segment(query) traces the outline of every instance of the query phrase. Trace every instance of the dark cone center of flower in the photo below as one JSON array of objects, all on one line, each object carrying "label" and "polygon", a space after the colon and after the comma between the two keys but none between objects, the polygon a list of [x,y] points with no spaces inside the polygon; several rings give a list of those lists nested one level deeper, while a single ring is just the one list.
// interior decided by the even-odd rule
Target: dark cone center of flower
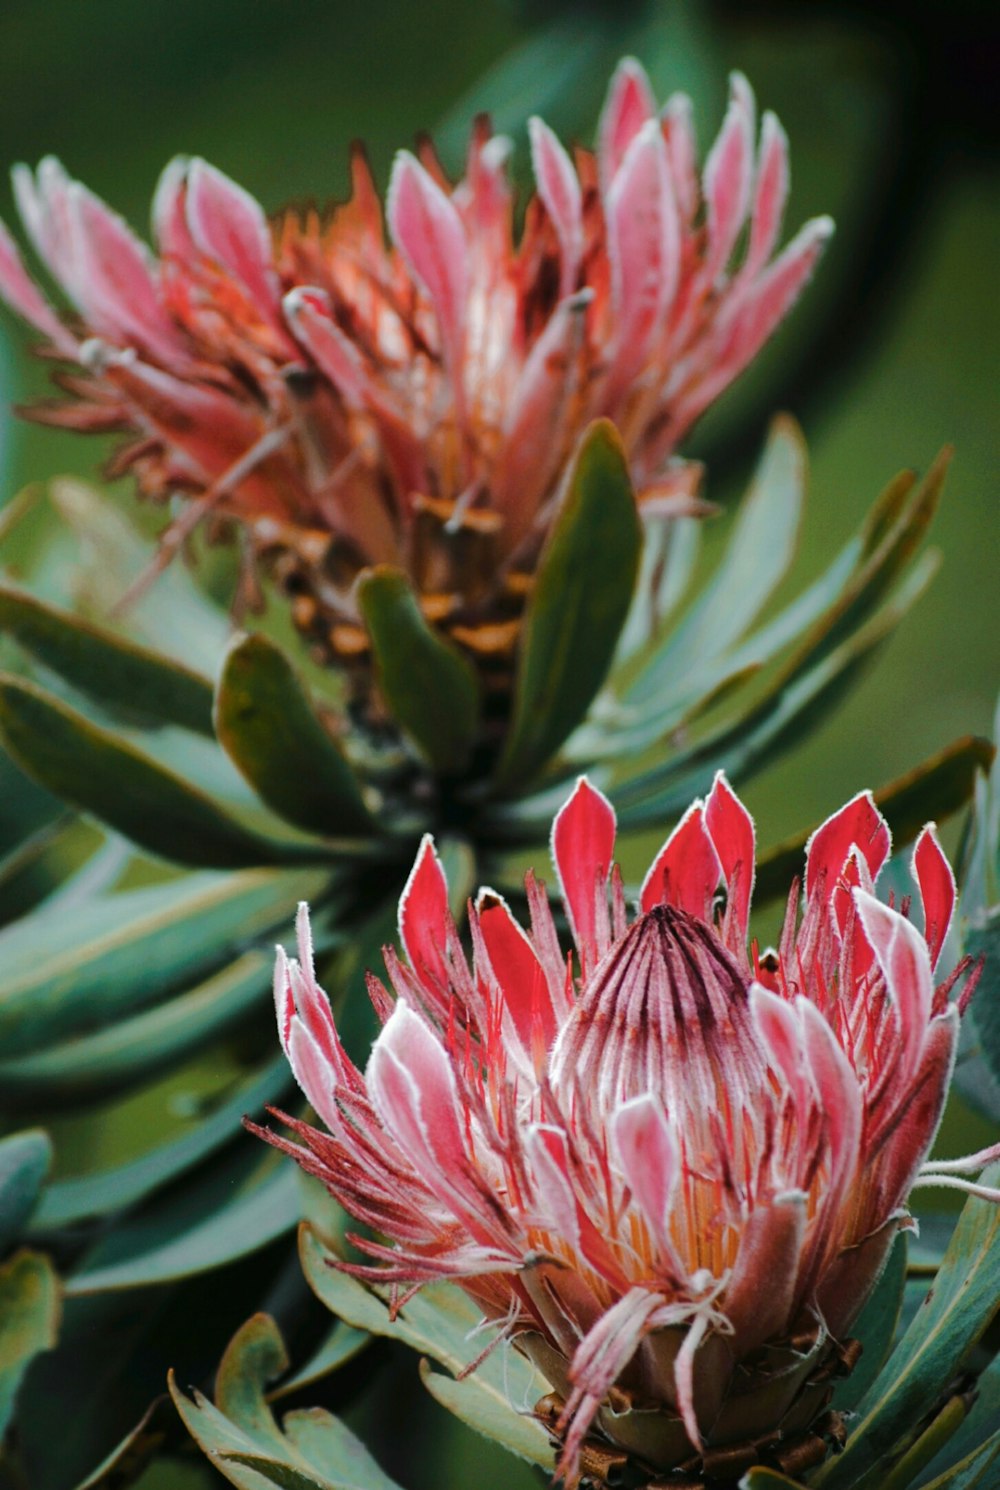
[{"label": "dark cone center of flower", "polygon": [[579,1001],[554,1053],[553,1072],[556,1085],[585,1082],[605,1110],[636,1095],[655,1091],[669,1104],[688,1105],[693,1092],[705,1097],[707,1081],[712,1091],[728,1080],[743,1051],[757,1068],[757,1044],[750,1025],[747,979],[710,924],[672,905],[657,905],[639,917],[620,941],[613,946],[581,992]]}]

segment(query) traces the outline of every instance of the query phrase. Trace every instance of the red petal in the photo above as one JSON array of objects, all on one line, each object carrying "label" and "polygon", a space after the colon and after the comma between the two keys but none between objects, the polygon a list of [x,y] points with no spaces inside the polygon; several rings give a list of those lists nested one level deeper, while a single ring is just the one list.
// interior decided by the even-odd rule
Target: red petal
[{"label": "red petal", "polygon": [[616,826],[614,810],[602,793],[591,786],[586,777],[580,777],[573,792],[554,820],[552,834],[552,854],[567,914],[584,972],[593,964],[597,950],[597,896],[607,881],[613,860]]},{"label": "red petal", "polygon": [[680,228],[669,172],[665,141],[658,121],[653,119],[643,126],[630,145],[606,198],[608,250],[612,276],[612,291],[617,317],[614,358],[605,399],[614,401],[621,386],[642,368],[651,343],[662,329],[677,290],[680,261]]},{"label": "red petal", "polygon": [[163,308],[147,252],[123,220],[80,183],[72,182],[68,188],[70,213],[74,224],[77,259],[72,290],[81,310],[98,333],[128,344],[134,342],[170,365],[187,359],[181,337]]},{"label": "red petal", "polygon": [[539,195],[553,224],[559,241],[561,256],[560,295],[565,296],[574,288],[583,251],[582,195],[578,176],[565,150],[552,130],[539,117],[529,119],[529,129],[533,168]]},{"label": "red petal", "polygon": [[234,275],[250,293],[261,311],[273,322],[277,317],[278,287],[274,271],[271,237],[265,214],[253,197],[235,182],[201,159],[193,159],[187,172],[186,215],[192,239],[200,250]]},{"label": "red petal", "polygon": [[705,806],[705,823],[719,858],[730,904],[734,905],[737,922],[745,941],[755,874],[755,836],[753,820],[745,807],[730,787],[723,773],[718,772]]},{"label": "red petal", "polygon": [[874,882],[890,852],[891,838],[888,827],[869,792],[862,792],[829,818],[811,836],[806,847],[805,895],[810,900],[822,876],[825,895],[836,911],[838,924],[842,930],[848,907],[846,895],[836,895],[836,888],[840,882],[857,884],[856,871],[852,872],[848,862],[852,847],[859,849]]},{"label": "red petal", "polygon": [[681,1170],[678,1143],[659,1099],[650,1093],[633,1098],[615,1111],[612,1118],[612,1135],[620,1167],[634,1199],[652,1228],[655,1245],[662,1250],[665,1239],[669,1243],[668,1230],[671,1203]]},{"label": "red petal", "polygon": [[411,154],[401,150],[394,163],[387,198],[387,216],[395,242],[433,302],[440,326],[444,351],[454,375],[460,362],[467,290],[467,264],[468,246],[460,215],[450,198]]},{"label": "red petal", "polygon": [[729,107],[718,137],[710,152],[704,171],[704,193],[707,205],[709,238],[707,273],[711,283],[725,268],[746,218],[749,205],[752,173],[754,100],[748,83],[740,73],[731,76]]},{"label": "red petal", "polygon": [[400,899],[398,918],[400,938],[411,966],[419,978],[429,980],[440,989],[447,989],[450,979],[446,952],[452,921],[448,902],[447,883],[443,868],[436,854],[432,835],[426,834],[423,838],[413,867]]},{"label": "red petal", "polygon": [[697,800],[686,812],[655,859],[642,885],[639,904],[644,913],[659,904],[670,904],[705,921],[710,921],[712,904],[722,873],[719,857],[705,825],[703,804]]},{"label": "red petal", "polygon": [[558,1030],[547,978],[529,939],[511,913],[505,901],[493,891],[482,890],[477,903],[478,920],[492,971],[503,995],[505,1006],[513,1021],[518,1036],[528,1059],[540,1065]]},{"label": "red petal", "polygon": [[78,342],[63,325],[27,272],[16,245],[4,224],[0,221],[0,293],[11,309],[39,331],[65,356],[75,360],[78,349]]},{"label": "red petal", "polygon": [[640,63],[633,58],[624,58],[619,63],[612,77],[598,127],[598,156],[602,180],[607,190],[630,144],[644,124],[656,115],[656,101],[647,76]]},{"label": "red petal", "polygon": [[766,264],[777,244],[789,187],[788,144],[784,130],[775,115],[768,110],[763,117],[748,249],[742,272],[751,278]]},{"label": "red petal", "polygon": [[912,1072],[913,1056],[922,1044],[931,1014],[934,992],[930,955],[927,944],[914,926],[904,917],[863,890],[854,890],[854,898],[862,928],[879,964],[899,1016],[899,1027],[908,1050],[900,1051],[899,1080],[904,1083]]},{"label": "red petal", "polygon": [[932,968],[936,966],[951,923],[956,899],[956,884],[954,874],[938,840],[934,826],[930,824],[923,829],[916,842],[911,862],[912,872],[919,886],[924,916],[924,935],[929,947]]}]

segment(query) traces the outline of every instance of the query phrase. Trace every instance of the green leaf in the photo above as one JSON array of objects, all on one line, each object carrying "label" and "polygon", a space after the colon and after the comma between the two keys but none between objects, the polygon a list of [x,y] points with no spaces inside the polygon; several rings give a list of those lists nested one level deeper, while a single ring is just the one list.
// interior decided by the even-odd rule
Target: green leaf
[{"label": "green leaf", "polygon": [[1000,904],[982,914],[968,930],[965,938],[964,951],[975,959],[984,959],[980,980],[966,1017],[971,1017],[972,1028],[980,1043],[981,1053],[994,1080],[1000,1082]]},{"label": "green leaf", "polygon": [[48,1259],[39,1253],[21,1249],[0,1267],[0,1439],[11,1421],[16,1393],[29,1363],[40,1352],[52,1348],[56,1343],[61,1313],[58,1279]]},{"label": "green leaf", "polygon": [[458,771],[464,764],[477,734],[480,711],[479,685],[473,667],[455,646],[435,632],[425,619],[407,576],[391,566],[378,566],[362,573],[357,585],[358,604],[371,641],[378,682],[391,715],[431,765],[443,774]]},{"label": "green leaf", "polygon": [[498,786],[511,789],[535,775],[583,718],[607,674],[629,610],[638,571],[642,542],[641,526],[620,437],[611,422],[599,419],[584,433],[557,512],[544,546],[524,616],[515,680],[512,718],[497,775]]},{"label": "green leaf", "polygon": [[288,1369],[288,1358],[279,1332],[272,1318],[258,1313],[239,1329],[227,1349],[218,1372],[214,1407],[199,1391],[190,1398],[179,1390],[172,1371],[168,1380],[172,1398],[189,1432],[221,1474],[242,1490],[260,1490],[261,1484],[279,1486],[286,1490],[399,1490],[353,1434],[333,1415],[318,1409],[288,1413],[280,1428],[265,1398],[265,1387]]},{"label": "green leaf", "polygon": [[512,1403],[501,1399],[485,1390],[473,1374],[460,1380],[433,1369],[426,1358],[422,1358],[419,1367],[421,1381],[433,1397],[451,1413],[490,1441],[497,1442],[510,1452],[531,1463],[542,1463],[540,1456],[541,1448],[537,1422],[525,1412],[520,1414],[512,1409]]},{"label": "green leaf", "polygon": [[243,1115],[259,1115],[266,1105],[276,1102],[288,1088],[292,1078],[283,1052],[260,1071],[255,1071],[191,1131],[158,1146],[124,1164],[85,1175],[55,1181],[46,1187],[33,1222],[33,1229],[41,1232],[96,1216],[133,1207],[214,1154],[241,1132]]},{"label": "green leaf", "polygon": [[40,1128],[15,1133],[0,1140],[0,1255],[4,1254],[21,1234],[36,1206],[43,1182],[51,1164],[52,1146],[48,1135]]},{"label": "green leaf", "polygon": [[206,980],[157,1006],[132,1017],[119,1020],[93,1034],[58,1043],[22,1057],[0,1061],[0,1088],[10,1106],[76,1102],[110,1095],[174,1063],[230,1029],[252,1009],[262,1007],[273,976],[273,954],[250,950]]},{"label": "green leaf", "polygon": [[655,703],[659,713],[666,698],[695,697],[707,688],[703,672],[745,633],[783,576],[795,552],[804,498],[807,454],[801,431],[788,415],[779,415],[772,423],[769,438],[748,493],[739,507],[722,561],[678,625],[670,631],[668,643],[657,650],[654,661],[643,670],[625,696],[626,703]]},{"label": "green leaf", "polygon": [[84,694],[113,709],[155,724],[172,724],[212,736],[212,687],[210,681],[179,663],[42,601],[9,585],[0,585],[0,631],[12,636],[25,650]]},{"label": "green leaf", "polygon": [[65,1292],[72,1296],[158,1284],[206,1272],[253,1253],[293,1228],[300,1217],[298,1180],[293,1165],[272,1163],[270,1154],[261,1163],[251,1146],[241,1146],[241,1152],[225,1169],[232,1178],[221,1178],[219,1173],[206,1173],[180,1197],[165,1196],[121,1223],[88,1255],[81,1270],[65,1281]]},{"label": "green leaf", "polygon": [[739,1483],[739,1490],[805,1490],[800,1482],[793,1480],[777,1471],[764,1466],[755,1466],[742,1477]]},{"label": "green leaf", "polygon": [[955,1468],[964,1460],[979,1451],[987,1440],[1000,1431],[1000,1358],[994,1358],[966,1393],[971,1403],[970,1409],[955,1433],[930,1463],[921,1483],[925,1485]]},{"label": "green leaf", "polygon": [[70,804],[97,817],[150,852],[184,864],[230,868],[304,857],[301,849],[267,839],[249,830],[219,809],[211,799],[107,729],[98,726],[39,687],[4,674],[0,678],[0,736],[18,765],[31,777]]},{"label": "green leaf", "polygon": [[41,1048],[72,1034],[81,1034],[152,1004],[189,981],[207,976],[253,941],[290,922],[300,897],[318,897],[329,884],[329,876],[316,869],[306,872],[253,870],[234,875],[190,874],[166,882],[106,896],[65,909],[44,906],[0,933],[0,964],[4,969],[4,984],[0,994],[0,1041],[6,1057]]},{"label": "green leaf", "polygon": [[[138,579],[148,574],[156,555],[148,540],[100,491],[73,477],[61,477],[50,482],[49,495],[61,529],[75,533],[80,551],[71,568],[73,608],[104,617],[112,615]],[[156,576],[156,582],[132,598],[121,619],[130,635],[212,675],[231,632],[229,617],[200,590],[185,565],[176,562]]]},{"label": "green leaf", "polygon": [[[406,1302],[393,1318],[379,1294],[332,1266],[333,1258],[308,1222],[300,1228],[300,1255],[307,1282],[327,1308],[357,1329],[399,1340],[458,1375],[477,1353],[468,1336],[481,1320],[480,1311],[460,1289],[447,1285],[428,1286]],[[437,1374],[423,1379],[438,1400],[469,1424],[534,1463],[551,1469],[555,1456],[543,1425],[512,1404],[534,1403],[550,1389],[548,1384],[514,1348],[503,1345],[494,1350],[464,1381],[445,1383]]]},{"label": "green leaf", "polygon": [[642,826],[685,809],[694,797],[709,790],[716,771],[723,768],[734,782],[752,768],[758,770],[790,747],[806,731],[813,731],[821,717],[835,706],[888,637],[937,569],[936,556],[924,555],[925,562],[917,564],[889,603],[830,654],[823,648],[772,681],[766,693],[746,714],[717,728],[693,746],[668,761],[628,781],[611,793],[623,831]]},{"label": "green leaf", "polygon": [[278,646],[261,634],[238,637],[224,659],[215,702],[216,733],[224,749],[269,807],[305,831],[341,838],[372,833],[374,823],[361,797],[358,781],[344,755],[316,713],[294,668]]},{"label": "green leaf", "polygon": [[[1000,1207],[971,1196],[962,1213],[934,1284],[902,1340],[857,1408],[856,1422],[842,1454],[819,1472],[815,1483],[825,1490],[843,1490],[863,1484],[906,1446],[916,1424],[925,1418],[929,1407],[945,1393],[961,1361],[1000,1310],[996,1279],[1000,1265]],[[1000,1166],[993,1166],[984,1176],[984,1183],[995,1185],[1000,1177]]]},{"label": "green leaf", "polygon": [[865,1394],[878,1376],[891,1349],[900,1315],[907,1272],[907,1236],[901,1231],[896,1237],[883,1273],[851,1331],[864,1347],[861,1359],[851,1374],[836,1386],[831,1405],[834,1410],[845,1412],[852,1410]]},{"label": "green leaf", "polygon": [[368,1344],[371,1338],[368,1332],[357,1329],[341,1320],[335,1320],[323,1343],[307,1361],[270,1393],[271,1401],[298,1392],[302,1387],[319,1381],[357,1356]]},{"label": "green leaf", "polygon": [[[968,736],[958,740],[875,793],[875,800],[888,821],[896,849],[912,841],[928,820],[940,820],[966,806],[973,795],[977,771],[989,766],[994,754],[991,742],[978,737]],[[815,829],[815,825],[765,852],[758,861],[755,892],[758,902],[774,896],[786,895],[793,877],[801,873],[806,843]]]},{"label": "green leaf", "polygon": [[961,1427],[969,1411],[969,1401],[965,1395],[956,1393],[950,1397],[921,1430],[915,1440],[884,1476],[880,1473],[878,1490],[911,1490],[917,1479]]},{"label": "green leaf", "polygon": [[1000,1470],[1000,1430],[965,1458],[923,1486],[923,1490],[994,1490]]},{"label": "green leaf", "polygon": [[75,1490],[120,1490],[136,1481],[149,1461],[160,1449],[172,1432],[176,1419],[168,1396],[162,1394],[152,1402],[134,1427],[93,1471],[77,1486]]}]

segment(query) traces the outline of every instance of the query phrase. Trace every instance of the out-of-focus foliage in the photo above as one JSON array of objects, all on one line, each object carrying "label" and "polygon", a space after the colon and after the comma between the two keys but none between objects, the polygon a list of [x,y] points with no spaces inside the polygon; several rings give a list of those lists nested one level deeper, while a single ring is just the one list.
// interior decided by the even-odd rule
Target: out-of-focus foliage
[{"label": "out-of-focus foliage", "polygon": [[[985,730],[996,682],[996,635],[976,598],[990,593],[1000,532],[990,470],[992,262],[982,240],[998,223],[988,175],[939,102],[962,96],[948,69],[972,12],[951,8],[936,31],[892,8],[742,7],[678,0],[610,6],[347,3],[78,6],[9,0],[0,19],[0,137],[11,160],[55,151],[138,221],[152,172],[178,149],[213,157],[268,204],[344,191],[347,139],[364,135],[384,180],[391,149],[436,120],[453,166],[470,108],[489,103],[523,149],[524,116],[541,111],[561,130],[588,135],[611,60],[630,49],[643,58],[661,95],[678,86],[692,93],[704,137],[721,109],[728,66],[741,65],[795,142],[794,217],[829,209],[840,227],[825,275],[755,374],[704,423],[691,452],[709,460],[711,497],[729,501],[776,402],[809,416],[816,493],[797,572],[817,584],[786,610],[779,567],[790,559],[800,492],[788,441],[770,448],[780,468],[740,513],[706,532],[701,587],[727,603],[710,613],[695,600],[659,658],[638,652],[595,718],[612,761],[652,744],[628,709],[656,693],[659,730],[672,744],[619,799],[623,820],[657,817],[657,834],[719,764],[756,750],[760,763],[810,689],[839,703],[824,729],[750,788],[751,805],[791,833],[858,788],[899,775],[957,734]],[[417,823],[388,858],[344,857],[336,826],[364,843],[364,815],[332,746],[323,756],[322,794],[342,816],[312,818],[318,777],[276,772],[259,713],[276,707],[316,741],[324,681],[278,648],[288,634],[269,616],[268,636],[227,652],[213,744],[208,705],[229,637],[224,617],[174,565],[129,613],[128,640],[106,617],[150,553],[113,507],[70,480],[52,490],[63,528],[50,544],[43,500],[4,536],[8,570],[43,600],[91,615],[102,632],[71,630],[8,586],[0,600],[4,629],[36,658],[30,683],[23,649],[6,651],[18,674],[4,693],[11,744],[45,745],[54,786],[86,751],[88,803],[155,850],[195,844],[209,867],[182,873],[71,813],[2,760],[0,904],[6,931],[0,1079],[12,1135],[0,1147],[1,1217],[0,1420],[20,1387],[19,1448],[32,1490],[125,1484],[152,1453],[181,1448],[176,1415],[158,1399],[165,1362],[206,1390],[226,1336],[257,1306],[276,1315],[310,1395],[347,1414],[405,1487],[538,1483],[412,1400],[413,1366],[334,1328],[305,1291],[288,1232],[310,1205],[293,1174],[239,1140],[239,1117],[290,1097],[269,1014],[270,947],[303,895],[320,901],[320,952],[347,998],[392,932],[390,901]],[[964,880],[969,951],[988,957],[958,1081],[993,1124],[1000,1113],[1000,1057],[987,1003],[996,972],[996,786],[981,788]],[[958,451],[935,536],[948,562],[877,670],[842,704],[835,690],[882,641],[932,563],[900,568],[938,495],[933,477],[854,539],[877,483],[905,460],[926,468],[947,441]],[[93,445],[3,424],[4,496],[58,472],[94,475]],[[988,1486],[995,1460],[975,1447],[997,1424],[996,1368],[981,1378],[982,1399],[950,1442],[974,1463],[955,1476],[948,1450],[924,1443],[925,1483]],[[483,813],[493,856],[532,838],[549,806],[538,797]],[[310,1418],[305,1457],[326,1484],[352,1441]],[[8,344],[1,366],[5,397],[40,392],[43,374]],[[141,1482],[151,1490],[208,1483],[194,1460],[172,1459]],[[458,1413],[476,1386],[434,1373],[431,1390]],[[215,1398],[242,1433],[260,1431],[262,1408]],[[677,602],[694,532],[674,545],[668,601]],[[983,759],[973,743],[947,763],[946,789]],[[828,610],[848,573],[854,586],[850,630]],[[915,1425],[880,1386],[900,1452]],[[757,670],[764,638],[788,643],[765,679]],[[27,1126],[42,1117],[55,1146],[54,1172],[43,1185],[48,1146]],[[272,1359],[250,1381],[280,1369],[276,1336],[258,1324]],[[582,732],[566,753],[568,771],[594,747]],[[226,566],[211,555],[201,568],[227,593]],[[361,916],[367,936],[344,941]],[[127,681],[129,709],[112,707]],[[765,557],[746,557],[754,533]]]}]

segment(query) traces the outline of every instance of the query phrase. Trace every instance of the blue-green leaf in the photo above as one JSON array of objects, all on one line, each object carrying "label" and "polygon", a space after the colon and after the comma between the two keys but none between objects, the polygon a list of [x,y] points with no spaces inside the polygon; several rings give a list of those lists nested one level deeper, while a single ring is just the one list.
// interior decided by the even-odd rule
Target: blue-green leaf
[{"label": "blue-green leaf", "polygon": [[186,864],[229,868],[303,858],[301,849],[262,837],[220,809],[210,798],[112,732],[97,725],[35,685],[8,675],[0,677],[0,737],[17,764],[48,790],[83,811],[89,812],[154,854]]},{"label": "blue-green leaf", "polygon": [[152,724],[173,724],[212,736],[212,685],[208,679],[175,661],[8,585],[0,585],[0,629],[47,667],[78,689],[107,707]]},{"label": "blue-green leaf", "polygon": [[357,582],[357,599],[371,642],[379,685],[393,718],[432,766],[443,773],[455,773],[465,764],[478,730],[480,710],[479,684],[472,666],[451,642],[438,634],[425,619],[408,578],[400,571],[384,565],[366,571]]},{"label": "blue-green leaf", "polygon": [[[964,1208],[930,1293],[880,1374],[857,1407],[857,1418],[842,1455],[822,1468],[815,1482],[826,1490],[847,1490],[864,1480],[907,1447],[907,1439],[948,1386],[960,1362],[1000,1311],[997,1277],[1000,1269],[1000,1207],[971,1196]],[[995,1166],[984,1175],[985,1183],[995,1185],[1000,1177],[1000,1166]]]},{"label": "blue-green leaf", "polygon": [[41,1351],[52,1348],[57,1339],[61,1310],[58,1279],[47,1257],[27,1250],[21,1250],[0,1266],[0,1439],[13,1415],[15,1397],[24,1374],[32,1359]]},{"label": "blue-green leaf", "polygon": [[307,832],[341,838],[369,834],[375,826],[362,798],[354,772],[326,727],[322,724],[289,660],[279,647],[261,634],[239,637],[227,653],[221,672],[215,702],[216,733],[227,753],[264,801],[277,813]]},{"label": "blue-green leaf", "polygon": [[52,1144],[47,1134],[42,1129],[32,1129],[12,1134],[0,1140],[0,1257],[4,1254],[21,1234],[35,1208],[52,1159]]},{"label": "blue-green leaf", "polygon": [[180,1391],[172,1372],[169,1379],[170,1392],[186,1427],[217,1470],[241,1490],[259,1490],[262,1484],[289,1490],[399,1490],[399,1486],[385,1474],[361,1443],[337,1418],[319,1408],[288,1413],[280,1428],[265,1398],[265,1387],[288,1370],[288,1358],[278,1328],[268,1315],[257,1314],[241,1327],[227,1349],[217,1375],[215,1406],[197,1390],[191,1397]]},{"label": "blue-green leaf", "polygon": [[299,898],[318,896],[329,883],[329,876],[315,869],[307,873],[256,869],[234,875],[194,874],[85,902],[67,909],[45,906],[0,932],[0,963],[4,968],[4,983],[0,995],[0,1041],[6,1058],[49,1046],[56,1040],[85,1033],[152,1004],[183,984],[205,977],[274,928],[290,923]]},{"label": "blue-green leaf", "polygon": [[624,452],[618,433],[608,420],[597,420],[583,436],[557,512],[543,549],[524,615],[515,679],[512,717],[496,780],[501,788],[516,787],[536,774],[583,718],[607,674],[630,607],[640,560],[642,532]]}]

